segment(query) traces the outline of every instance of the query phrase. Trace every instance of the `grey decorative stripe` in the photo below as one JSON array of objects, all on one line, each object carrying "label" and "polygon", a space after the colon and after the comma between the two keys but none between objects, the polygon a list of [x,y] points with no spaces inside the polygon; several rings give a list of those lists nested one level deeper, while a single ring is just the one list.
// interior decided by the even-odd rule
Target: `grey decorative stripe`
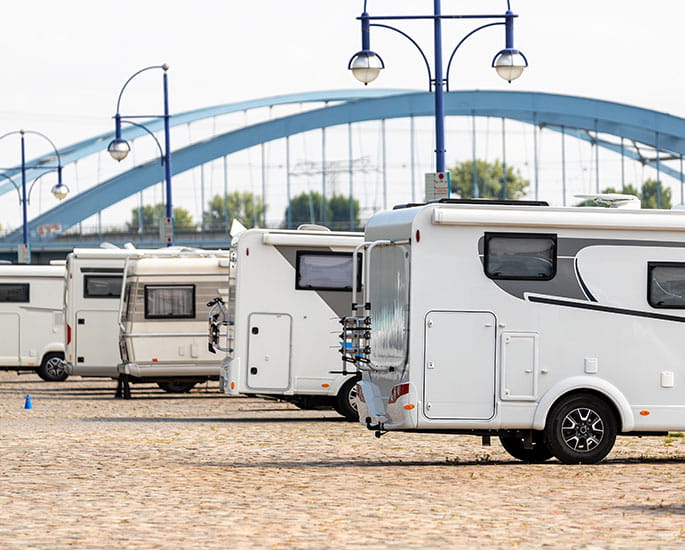
[{"label": "grey decorative stripe", "polygon": [[586,302],[574,302],[553,298],[537,296],[529,296],[528,301],[533,302],[568,307],[582,309],[625,315],[654,319],[679,322],[685,323],[685,317],[673,315],[655,313],[646,311],[626,309],[610,306],[604,306],[599,304]]},{"label": "grey decorative stripe", "polygon": [[[569,238],[559,237],[557,241],[557,254],[558,260],[556,277],[549,281],[519,281],[493,280],[494,283],[507,293],[520,299],[524,299],[525,293],[530,293],[550,295],[571,299],[597,302],[592,293],[583,280],[577,266],[576,256],[580,250],[593,246],[629,246],[652,247],[685,248],[685,242],[626,239],[578,238]],[[484,260],[484,236],[478,240],[478,251],[482,263]]]}]

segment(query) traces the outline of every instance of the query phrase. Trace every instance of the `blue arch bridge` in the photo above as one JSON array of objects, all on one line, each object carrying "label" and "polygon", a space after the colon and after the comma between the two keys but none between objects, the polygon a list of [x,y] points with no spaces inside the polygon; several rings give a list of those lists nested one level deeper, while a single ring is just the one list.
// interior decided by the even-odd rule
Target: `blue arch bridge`
[{"label": "blue arch bridge", "polygon": [[[594,155],[595,180],[599,191],[599,150],[617,153],[621,163],[626,159],[655,170],[657,182],[665,175],[683,187],[683,156],[685,152],[685,119],[653,110],[588,98],[534,92],[458,91],[445,95],[445,112],[450,117],[490,117],[502,120],[503,158],[506,153],[505,120],[517,121],[531,127],[534,141],[532,165],[531,192],[535,198],[545,199],[540,167],[538,137],[543,129],[561,136],[561,184],[565,187],[566,136],[589,144]],[[359,123],[397,119],[410,119],[413,132],[415,117],[433,117],[433,99],[431,93],[401,90],[343,90],[286,95],[209,107],[173,115],[171,121],[172,128],[215,119],[220,116],[274,108],[278,106],[292,106],[287,114],[234,128],[187,144],[174,150],[172,166],[174,176],[256,146],[295,135],[318,130],[325,140],[325,129]],[[163,178],[157,157],[123,171],[82,191],[28,221],[34,264],[62,257],[75,246],[96,246],[103,240],[118,244],[133,242],[142,247],[160,247],[159,238],[153,234],[134,232],[129,233],[85,234],[75,230],[82,221],[125,199],[161,182]],[[59,150],[65,168],[103,151],[113,136],[112,132],[89,138]],[[176,232],[176,244],[216,248],[228,247],[228,223],[219,231]],[[21,234],[21,227],[0,237],[0,256],[14,261]],[[18,176],[19,168],[0,173],[0,194],[15,191],[8,179]],[[131,126],[124,128],[122,137],[130,141],[146,135],[142,128]],[[349,194],[354,195],[351,137],[349,152]],[[27,161],[28,166],[54,163],[50,154]],[[152,132],[161,132],[163,122],[158,119],[143,123]],[[321,162],[322,195],[326,196],[326,161]],[[27,182],[41,176],[40,168],[28,169]],[[291,189],[289,167],[283,184],[289,200]],[[387,207],[387,184],[384,178],[382,207]],[[474,121],[472,157],[476,159],[476,133]],[[618,188],[625,184],[622,168]],[[385,128],[383,124],[383,150],[385,146]],[[321,152],[325,157],[325,141]]]}]

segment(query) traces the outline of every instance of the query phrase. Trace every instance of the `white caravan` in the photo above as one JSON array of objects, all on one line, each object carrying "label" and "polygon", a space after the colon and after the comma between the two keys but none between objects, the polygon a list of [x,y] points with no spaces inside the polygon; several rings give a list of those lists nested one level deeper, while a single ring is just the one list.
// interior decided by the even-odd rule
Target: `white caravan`
[{"label": "white caravan", "polygon": [[682,348],[685,319],[685,213],[673,211],[567,208],[503,204],[458,204],[445,201],[380,213],[372,217],[366,226],[363,263],[366,287],[353,295],[353,316],[344,319],[345,331],[341,351],[363,374],[356,394],[361,421],[379,436],[387,430],[432,431],[481,435],[487,445],[490,435],[498,435],[505,449],[516,458],[538,462],[555,456],[564,463],[596,463],[612,449],[616,435],[656,435],[685,430],[685,365]]},{"label": "white caravan", "polygon": [[[349,293],[352,284],[353,248],[363,240],[360,233],[329,232],[326,228],[308,226],[299,230],[250,229],[236,236],[232,243],[232,265],[229,281],[229,298],[227,310],[210,312],[210,344],[229,352],[221,366],[221,385],[226,393],[267,396],[289,401],[302,408],[332,407],[345,417],[357,419],[352,399],[356,383],[356,372],[345,375],[338,373],[340,360],[338,350],[340,329],[339,318],[349,306]],[[227,334],[220,336],[217,331],[227,329]]]},{"label": "white caravan", "polygon": [[0,347],[0,370],[34,371],[45,381],[63,381],[68,377],[64,365],[64,321],[62,300],[63,296],[65,268],[62,261],[62,265],[0,265],[0,333],[3,337],[3,343]]},{"label": "white caravan", "polygon": [[196,384],[210,379],[218,380],[220,361],[207,347],[207,302],[218,296],[227,300],[228,288],[229,252],[180,249],[175,255],[166,252],[162,255],[148,254],[127,259],[124,271],[124,288],[119,315],[121,363],[118,367],[121,397],[131,397],[128,382],[153,381],[167,391],[180,393],[189,391]]}]

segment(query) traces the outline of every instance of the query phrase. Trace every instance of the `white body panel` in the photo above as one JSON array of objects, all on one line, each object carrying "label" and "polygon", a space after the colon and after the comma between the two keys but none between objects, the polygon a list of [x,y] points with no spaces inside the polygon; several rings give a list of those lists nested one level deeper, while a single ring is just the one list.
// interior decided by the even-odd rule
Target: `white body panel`
[{"label": "white body panel", "polygon": [[234,239],[232,247],[236,263],[235,285],[228,305],[233,319],[232,341],[226,346],[233,349],[222,362],[222,386],[228,394],[256,394],[280,396],[314,396],[335,398],[344,382],[353,375],[331,374],[340,369],[340,356],[338,351],[340,327],[338,317],[349,308],[349,291],[297,289],[296,284],[296,259],[298,252],[342,252],[351,254],[355,246],[362,241],[360,234],[313,231],[298,231],[253,229],[243,233]]},{"label": "white body panel", "polygon": [[[228,253],[217,251],[194,251],[168,257],[149,256],[129,259],[126,264],[125,293],[119,314],[119,333],[122,355],[118,371],[134,378],[156,379],[175,378],[218,379],[221,358],[207,349],[207,302],[217,295],[227,300]],[[147,294],[151,289],[174,290],[180,287],[193,296],[192,314],[163,318],[151,315],[146,305]]]},{"label": "white body panel", "polygon": [[[361,422],[381,423],[386,429],[482,430],[543,429],[551,406],[565,393],[586,389],[602,395],[616,409],[622,432],[653,432],[685,429],[685,362],[682,358],[682,343],[685,332],[685,309],[652,307],[648,299],[648,262],[685,262],[685,214],[677,212],[633,211],[583,208],[566,209],[532,206],[434,204],[377,214],[367,223],[366,242],[386,240],[410,241],[408,248],[409,285],[405,361],[396,368],[364,371],[361,385],[365,402],[359,402]],[[484,269],[484,235],[488,233],[554,234],[557,241],[557,272],[550,281],[503,281],[488,277]],[[371,279],[371,350],[375,339],[386,342],[373,325],[374,311],[390,300],[388,287],[381,296]],[[391,270],[382,265],[390,255],[370,254],[372,278],[385,271],[388,282],[392,280]],[[388,404],[393,386],[407,384],[408,391],[396,402]]]},{"label": "white body panel", "polygon": [[27,301],[23,297],[18,301],[0,301],[0,332],[4,341],[0,348],[0,368],[36,369],[40,366],[44,356],[51,352],[64,353],[64,319],[63,312],[64,266],[52,265],[35,265],[31,266],[3,265],[0,269],[0,285],[8,285],[13,288],[20,284],[26,291]]}]

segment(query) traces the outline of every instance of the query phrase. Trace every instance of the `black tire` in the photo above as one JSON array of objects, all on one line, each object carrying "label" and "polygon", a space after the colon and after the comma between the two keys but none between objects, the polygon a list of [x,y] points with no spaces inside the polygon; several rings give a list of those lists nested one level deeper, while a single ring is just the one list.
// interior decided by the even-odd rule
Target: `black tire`
[{"label": "black tire", "polygon": [[52,352],[46,354],[43,358],[40,366],[36,372],[42,380],[50,382],[60,382],[67,379],[68,375],[64,361],[64,355],[59,352]]},{"label": "black tire", "polygon": [[546,445],[544,439],[544,432],[540,431],[533,431],[533,449],[526,449],[524,445],[524,435],[520,434],[502,434],[499,436],[500,442],[506,451],[513,457],[519,460],[529,463],[541,463],[551,458],[553,454]]},{"label": "black tire", "polygon": [[169,393],[188,393],[198,382],[171,382],[158,382],[157,385],[163,390]]},{"label": "black tire", "polygon": [[359,380],[359,377],[353,377],[346,381],[342,386],[337,395],[334,408],[340,415],[351,421],[358,421],[359,417],[355,402],[353,398],[357,394],[356,386]]},{"label": "black tire", "polygon": [[616,438],[617,430],[617,421],[614,411],[604,400],[594,394],[576,394],[563,399],[555,405],[548,415],[547,423],[544,431],[546,444],[555,457],[565,464],[594,464],[600,462],[612,449]]}]

